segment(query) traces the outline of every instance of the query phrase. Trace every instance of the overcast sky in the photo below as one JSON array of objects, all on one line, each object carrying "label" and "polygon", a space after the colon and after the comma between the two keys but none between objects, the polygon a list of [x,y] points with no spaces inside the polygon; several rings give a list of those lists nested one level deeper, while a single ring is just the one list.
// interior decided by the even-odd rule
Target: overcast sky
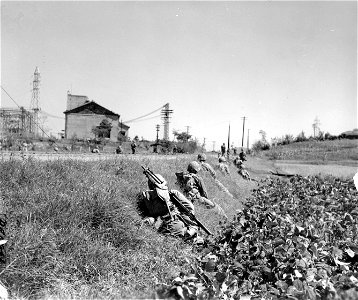
[{"label": "overcast sky", "polygon": [[[127,2],[123,1],[95,2],[72,1],[56,2],[13,2],[1,1],[1,84],[20,106],[30,107],[32,76],[37,65],[41,73],[40,106],[42,110],[53,115],[64,117],[68,89],[74,94],[87,96],[101,105],[121,115],[123,121],[130,120],[153,111],[168,102],[173,111],[169,130],[188,131],[201,141],[205,138],[210,151],[214,140],[217,147],[227,140],[228,126],[231,125],[231,141],[237,146],[241,146],[243,116],[247,117],[245,125],[245,146],[247,129],[250,129],[250,143],[260,138],[259,131],[264,130],[269,138],[290,134],[295,136],[303,130],[308,136],[313,134],[312,124],[317,116],[320,121],[322,130],[335,135],[357,127],[357,1],[344,2],[306,1],[295,2],[261,1],[174,2],[170,1],[148,2]],[[158,117],[130,124],[129,136],[156,139],[155,125],[163,123]],[[47,117],[46,124],[55,134],[64,128],[64,120]],[[1,107],[15,107],[10,98],[2,90]]]}]

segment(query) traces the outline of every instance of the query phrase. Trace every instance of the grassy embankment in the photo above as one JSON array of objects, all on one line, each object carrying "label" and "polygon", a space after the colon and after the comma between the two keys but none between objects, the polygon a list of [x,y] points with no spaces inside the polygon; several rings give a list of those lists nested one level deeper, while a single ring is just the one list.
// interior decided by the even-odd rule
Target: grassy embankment
[{"label": "grassy embankment", "polygon": [[323,141],[309,141],[274,147],[267,151],[263,151],[262,155],[272,160],[290,160],[305,161],[305,163],[320,164],[336,162],[341,164],[356,165],[358,160],[358,140],[341,139],[343,140]]},{"label": "grassy embankment", "polygon": [[[146,178],[142,173],[141,164],[148,165],[154,172],[162,174],[168,181],[171,188],[176,188],[174,172],[186,169],[189,160],[181,157],[174,160],[156,160],[150,161],[143,158],[136,160],[118,159],[90,162],[84,162],[71,160],[41,162],[30,159],[22,161],[0,161],[0,179],[2,204],[8,218],[7,235],[7,247],[8,259],[6,268],[1,270],[1,280],[9,291],[11,298],[78,298],[83,299],[106,298],[147,298],[151,296],[157,282],[165,282],[178,274],[183,269],[189,269],[190,258],[194,255],[191,250],[191,246],[177,239],[157,234],[153,228],[144,226],[140,228],[141,220],[136,211],[136,197],[139,192],[146,189]],[[234,194],[236,199],[232,199],[218,189],[208,175],[203,174],[209,194],[216,199],[231,218],[243,200],[257,184],[243,181],[232,169],[233,174],[232,178],[224,178],[219,174],[219,179]],[[197,216],[213,232],[221,219],[211,211],[197,206]],[[209,162],[214,163],[217,159],[211,158]]]},{"label": "grassy embankment", "polygon": [[298,143],[294,143],[289,145],[274,147],[270,150],[261,152],[260,155],[264,160],[268,159],[272,161],[275,167],[288,173],[299,174],[305,176],[318,174],[325,175],[332,175],[345,178],[347,177],[352,178],[358,169],[358,140],[335,140],[333,141],[310,141]]}]

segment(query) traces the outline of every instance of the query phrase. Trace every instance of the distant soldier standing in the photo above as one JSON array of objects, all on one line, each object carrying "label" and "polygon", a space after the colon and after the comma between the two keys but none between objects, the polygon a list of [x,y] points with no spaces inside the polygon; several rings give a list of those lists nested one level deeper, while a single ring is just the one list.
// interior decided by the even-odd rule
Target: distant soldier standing
[{"label": "distant soldier standing", "polygon": [[233,149],[233,155],[236,156],[237,154],[237,149],[235,146]]},{"label": "distant soldier standing", "polygon": [[224,142],[221,146],[221,156],[225,156],[226,152],[226,147]]},{"label": "distant soldier standing", "polygon": [[246,161],[246,154],[243,149],[242,147],[241,149],[241,153],[240,151],[239,157],[242,162]]},{"label": "distant soldier standing", "polygon": [[178,145],[174,144],[172,152],[174,153],[172,154],[176,154],[178,149],[177,150],[177,146]]},{"label": "distant soldier standing", "polygon": [[137,146],[135,140],[133,140],[131,144],[132,155],[133,154],[135,154],[136,148]]}]

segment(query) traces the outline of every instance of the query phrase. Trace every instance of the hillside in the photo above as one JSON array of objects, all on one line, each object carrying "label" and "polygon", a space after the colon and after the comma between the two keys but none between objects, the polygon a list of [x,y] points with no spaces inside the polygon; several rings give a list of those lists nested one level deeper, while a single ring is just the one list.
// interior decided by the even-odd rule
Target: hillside
[{"label": "hillside", "polygon": [[307,162],[323,164],[329,162],[336,162],[342,164],[348,164],[355,165],[358,160],[358,140],[341,139],[343,140],[323,141],[310,141],[295,143],[273,147],[269,150],[261,152],[260,155],[271,160],[298,160]]}]

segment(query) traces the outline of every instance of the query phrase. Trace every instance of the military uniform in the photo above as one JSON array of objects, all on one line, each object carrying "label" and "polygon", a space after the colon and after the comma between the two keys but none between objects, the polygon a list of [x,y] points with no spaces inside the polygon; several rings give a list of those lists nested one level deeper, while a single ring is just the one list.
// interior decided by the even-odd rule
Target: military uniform
[{"label": "military uniform", "polygon": [[218,169],[225,175],[230,175],[230,171],[228,167],[225,163],[219,163],[218,165]]},{"label": "military uniform", "polygon": [[136,145],[135,141],[132,141],[131,145],[132,153],[133,154],[135,154],[136,149],[137,145]]},{"label": "military uniform", "polygon": [[212,167],[211,166],[211,165],[206,162],[206,155],[204,154],[198,154],[198,160],[200,164],[202,169],[205,171],[209,172],[209,173],[215,180],[216,176],[216,173]]},{"label": "military uniform", "polygon": [[239,155],[241,161],[246,161],[246,154],[243,150],[242,148],[241,151]]},{"label": "military uniform", "polygon": [[221,146],[221,155],[224,156],[226,152],[226,147],[224,142]]},{"label": "military uniform", "polygon": [[121,154],[123,151],[122,147],[119,145],[118,146],[116,149],[116,154]]},{"label": "military uniform", "polygon": [[[189,217],[184,214],[181,214],[171,201],[171,194],[175,195],[182,205],[186,207],[191,213],[195,213],[193,204],[182,194],[176,190],[168,190],[166,183],[159,186],[155,186],[149,182],[148,183],[150,189],[140,194],[138,206],[141,214],[144,218],[144,222],[153,225],[157,221],[161,221],[160,225],[158,229],[159,232],[185,238],[194,236],[198,229],[194,222]],[[158,177],[162,178],[158,173]]]},{"label": "military uniform", "polygon": [[243,178],[247,180],[251,180],[251,179],[250,175],[246,169],[245,165],[244,165],[242,160],[237,157],[234,161],[234,163],[237,167],[238,168],[238,172]]},{"label": "military uniform", "polygon": [[180,185],[183,190],[186,197],[194,203],[197,202],[201,204],[205,205],[206,208],[210,209],[214,209],[221,215],[227,217],[225,213],[219,205],[208,199],[208,195],[205,187],[204,182],[201,177],[196,174],[200,169],[200,165],[197,161],[192,161],[189,165],[186,172],[176,173],[177,178]]},{"label": "military uniform", "polygon": [[229,197],[233,198],[233,196],[228,190],[217,178],[215,170],[212,168],[210,164],[206,163],[206,155],[204,154],[198,154],[198,161],[200,162],[201,166],[204,171],[208,171],[210,174],[214,179],[215,183],[221,191],[225,192]]},{"label": "military uniform", "polygon": [[217,167],[224,175],[230,175],[230,171],[226,163],[225,164],[226,160],[223,156],[219,158],[219,165],[218,163]]}]

